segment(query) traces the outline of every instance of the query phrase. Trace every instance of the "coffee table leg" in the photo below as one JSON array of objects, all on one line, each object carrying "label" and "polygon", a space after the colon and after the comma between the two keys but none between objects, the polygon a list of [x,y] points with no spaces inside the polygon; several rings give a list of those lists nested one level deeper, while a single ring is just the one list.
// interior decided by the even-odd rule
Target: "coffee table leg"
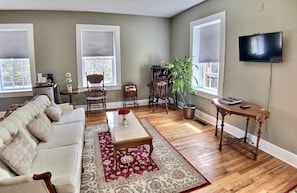
[{"label": "coffee table leg", "polygon": [[153,150],[152,139],[149,143],[150,149],[149,153],[149,157],[151,160],[151,155]]},{"label": "coffee table leg", "polygon": [[117,154],[118,148],[116,147],[114,147],[114,149],[113,153],[114,159],[115,170],[116,172],[118,168],[117,163]]}]

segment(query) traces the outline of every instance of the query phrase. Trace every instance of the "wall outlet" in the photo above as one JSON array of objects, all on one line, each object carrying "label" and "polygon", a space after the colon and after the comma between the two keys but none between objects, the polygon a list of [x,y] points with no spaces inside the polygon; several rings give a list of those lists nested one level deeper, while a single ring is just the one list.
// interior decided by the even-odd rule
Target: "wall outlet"
[{"label": "wall outlet", "polygon": [[247,143],[254,145],[254,141],[250,138],[252,137],[247,137]]}]

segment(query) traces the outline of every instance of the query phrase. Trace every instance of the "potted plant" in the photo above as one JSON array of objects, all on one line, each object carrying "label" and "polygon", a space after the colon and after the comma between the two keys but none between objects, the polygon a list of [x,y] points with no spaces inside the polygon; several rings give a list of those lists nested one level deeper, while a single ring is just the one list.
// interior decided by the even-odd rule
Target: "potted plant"
[{"label": "potted plant", "polygon": [[[193,70],[192,69],[192,58],[186,56],[183,58],[176,58],[169,64],[169,68],[171,76],[170,80],[172,84],[172,92],[178,93],[183,103],[183,110],[184,118],[188,119],[192,119],[194,117],[194,113],[196,108],[196,105],[191,103],[191,94],[194,94],[195,90],[193,88],[191,83]],[[197,82],[196,78],[193,79]]]}]

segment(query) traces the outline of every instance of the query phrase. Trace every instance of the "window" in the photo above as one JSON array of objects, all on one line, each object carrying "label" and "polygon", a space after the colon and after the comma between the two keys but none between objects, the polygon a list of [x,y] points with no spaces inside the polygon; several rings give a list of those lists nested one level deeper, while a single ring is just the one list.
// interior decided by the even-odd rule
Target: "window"
[{"label": "window", "polygon": [[223,86],[224,67],[225,53],[225,12],[221,12],[192,22],[190,24],[191,50],[191,54],[193,58],[193,80],[195,76],[198,81],[198,85],[196,81],[192,81],[192,86],[198,91],[197,94],[203,96],[210,98],[214,96],[222,96]]},{"label": "window", "polygon": [[32,84],[35,84],[36,77],[35,72],[34,46],[33,33],[33,24],[0,24],[0,97],[7,97],[28,96],[32,96]]},{"label": "window", "polygon": [[76,24],[77,55],[78,87],[86,87],[87,84],[86,79],[86,74],[100,73],[104,73],[104,84],[111,89],[121,89],[121,79],[120,46],[120,26],[92,25]]},{"label": "window", "polygon": [[264,53],[265,48],[264,47],[264,37],[260,36],[255,36],[257,37],[252,37],[251,40],[251,46],[249,47],[253,48],[251,50],[251,54],[253,55],[260,56],[258,55],[263,55]]}]

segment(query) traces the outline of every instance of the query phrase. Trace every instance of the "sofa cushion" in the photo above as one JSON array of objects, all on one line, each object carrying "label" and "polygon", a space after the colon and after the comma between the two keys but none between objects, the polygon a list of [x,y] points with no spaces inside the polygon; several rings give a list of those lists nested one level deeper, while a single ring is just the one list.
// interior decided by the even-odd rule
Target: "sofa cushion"
[{"label": "sofa cushion", "polygon": [[76,108],[73,107],[75,106],[69,103],[63,103],[61,104],[57,104],[62,110],[63,112],[68,110],[72,110]]},{"label": "sofa cushion", "polygon": [[59,121],[59,120],[61,116],[63,111],[62,110],[59,106],[52,102],[50,106],[45,109],[45,112],[46,114],[51,120],[56,122]]},{"label": "sofa cushion", "polygon": [[53,148],[62,146],[76,144],[80,144],[81,147],[83,147],[84,129],[84,125],[80,122],[73,122],[75,123],[70,123],[62,125],[54,125],[52,134],[50,138],[47,142],[40,142],[37,147],[38,150],[43,149]]},{"label": "sofa cushion", "polygon": [[[4,127],[0,126],[0,138],[3,143],[11,138],[11,136],[8,130]],[[0,148],[2,146],[0,143]]]},{"label": "sofa cushion", "polygon": [[0,125],[6,128],[10,133],[10,135],[16,135],[17,132],[20,131],[27,137],[29,141],[33,146],[35,149],[39,141],[36,137],[32,135],[28,129],[27,130],[26,126],[29,122],[31,119],[27,121],[21,120],[21,116],[23,116],[18,112],[17,111],[19,110],[15,111],[14,110],[15,114],[10,115],[1,122],[0,121]]},{"label": "sofa cushion", "polygon": [[63,124],[76,122],[80,122],[85,123],[85,113],[84,108],[75,108],[77,109],[63,111],[63,113],[59,121],[60,122],[52,122],[53,125],[58,125]]},{"label": "sofa cushion", "polygon": [[38,152],[31,169],[31,173],[43,173],[49,171],[52,173],[52,181],[58,193],[71,193],[75,192],[79,189],[80,185],[81,171],[81,162],[82,152],[81,145],[76,144],[74,145],[64,146],[55,148],[38,150]]},{"label": "sofa cushion", "polygon": [[30,169],[37,152],[36,151],[27,139],[23,133],[19,131],[15,136],[4,145],[0,148],[0,159],[9,166],[11,170],[15,171],[18,175],[28,174],[30,173]]},{"label": "sofa cushion", "polygon": [[16,176],[16,174],[10,170],[8,166],[2,161],[0,159],[0,181],[3,179],[12,177]]},{"label": "sofa cushion", "polygon": [[49,120],[45,114],[42,114],[40,113],[32,119],[27,126],[27,127],[32,134],[37,138],[42,141],[48,141],[52,133],[53,128]]}]

